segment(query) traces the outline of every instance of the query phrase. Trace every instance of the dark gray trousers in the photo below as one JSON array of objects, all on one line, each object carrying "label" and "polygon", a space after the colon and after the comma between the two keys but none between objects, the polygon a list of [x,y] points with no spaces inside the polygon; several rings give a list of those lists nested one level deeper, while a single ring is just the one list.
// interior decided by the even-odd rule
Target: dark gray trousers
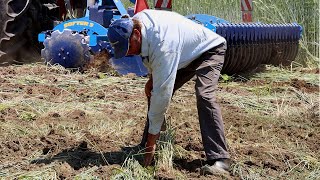
[{"label": "dark gray trousers", "polygon": [[[204,53],[185,68],[178,70],[177,74],[173,93],[192,78],[192,77],[196,76],[195,92],[196,90],[197,106],[199,119],[202,139],[207,159],[208,160],[214,160],[222,158],[229,158],[229,154],[227,148],[224,132],[224,127],[219,104],[217,104],[214,92],[217,86],[220,73],[223,65],[226,48],[225,43],[211,49]],[[140,145],[145,146],[145,142],[146,143],[149,125],[149,120],[147,116],[147,121],[145,127],[143,136],[142,141]],[[148,100],[148,110],[150,103]]]}]

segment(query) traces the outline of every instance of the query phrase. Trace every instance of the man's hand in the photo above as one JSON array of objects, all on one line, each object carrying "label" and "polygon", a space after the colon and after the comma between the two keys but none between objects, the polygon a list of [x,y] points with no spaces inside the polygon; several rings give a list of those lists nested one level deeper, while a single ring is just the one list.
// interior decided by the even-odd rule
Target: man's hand
[{"label": "man's hand", "polygon": [[148,137],[147,140],[145,153],[144,160],[144,164],[143,164],[145,167],[150,166],[154,157],[156,146],[156,140],[159,138],[160,134],[161,133],[159,133],[155,135],[148,133]]},{"label": "man's hand", "polygon": [[146,84],[145,85],[145,93],[147,97],[151,97],[151,92],[153,88],[153,83],[152,76],[150,76],[150,77]]}]

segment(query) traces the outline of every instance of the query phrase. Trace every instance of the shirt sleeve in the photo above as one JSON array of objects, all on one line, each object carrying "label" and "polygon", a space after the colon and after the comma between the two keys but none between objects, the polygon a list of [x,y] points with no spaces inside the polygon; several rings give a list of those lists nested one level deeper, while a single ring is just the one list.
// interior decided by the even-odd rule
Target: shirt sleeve
[{"label": "shirt sleeve", "polygon": [[151,93],[150,108],[148,113],[149,121],[149,133],[154,135],[160,132],[161,127],[164,120],[165,114],[169,105],[172,95],[178,67],[179,61],[179,53],[175,52],[166,52],[162,51],[157,53],[157,57],[153,57],[153,61],[151,63],[153,82],[153,89]]}]

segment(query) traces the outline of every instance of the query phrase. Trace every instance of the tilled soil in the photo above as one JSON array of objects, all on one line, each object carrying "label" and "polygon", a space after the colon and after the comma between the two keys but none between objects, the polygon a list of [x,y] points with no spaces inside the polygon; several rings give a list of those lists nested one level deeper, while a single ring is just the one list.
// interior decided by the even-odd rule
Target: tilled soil
[{"label": "tilled soil", "polygon": [[[140,142],[145,121],[146,109],[146,101],[143,88],[147,78],[130,76],[124,77],[110,77],[94,71],[83,73],[74,73],[58,68],[49,68],[41,65],[4,67],[0,68],[0,161],[0,172],[9,179],[18,177],[24,172],[38,171],[51,165],[56,173],[59,179],[68,179],[90,170],[92,175],[106,180],[114,174],[114,169],[119,169],[131,152],[125,150],[125,146],[134,146]],[[263,115],[254,113],[236,105],[223,95],[228,94],[247,97],[255,95],[251,91],[245,88],[239,88],[224,84],[220,85],[217,91],[218,101],[221,105],[225,126],[225,130],[231,156],[233,172],[230,177],[208,176],[199,175],[199,168],[205,164],[205,156],[200,133],[193,87],[194,83],[190,81],[182,88],[174,96],[167,115],[167,121],[175,131],[175,146],[176,152],[173,161],[175,170],[183,174],[185,178],[198,179],[243,179],[242,174],[250,174],[250,169],[260,169],[262,177],[278,177],[280,173],[291,171],[292,167],[299,166],[301,159],[292,149],[296,148],[301,152],[316,159],[320,156],[314,154],[320,147],[319,141],[320,135],[316,132],[320,129],[318,104],[298,114],[291,114],[277,117],[272,114]],[[319,93],[319,85],[309,83],[297,77],[289,81],[272,83],[272,91],[279,93],[284,92],[295,93],[284,88],[293,88],[297,91],[312,94]],[[250,87],[270,83],[265,80],[253,81],[239,82],[241,87]],[[175,174],[169,174],[159,172],[155,178],[162,179],[175,179]],[[305,107],[305,102],[290,100],[290,106]],[[271,105],[278,106],[277,100],[270,100]],[[136,156],[137,160],[141,161],[141,157]],[[299,147],[294,146],[299,141]]]}]

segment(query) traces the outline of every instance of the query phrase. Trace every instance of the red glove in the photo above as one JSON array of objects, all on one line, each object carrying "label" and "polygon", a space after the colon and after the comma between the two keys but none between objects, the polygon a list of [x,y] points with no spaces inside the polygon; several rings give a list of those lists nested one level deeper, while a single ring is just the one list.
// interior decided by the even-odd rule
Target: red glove
[{"label": "red glove", "polygon": [[148,137],[147,140],[145,153],[144,160],[144,164],[143,164],[145,167],[150,166],[154,157],[155,152],[156,148],[156,142],[160,135],[160,133],[159,133],[155,135],[148,133]]}]

